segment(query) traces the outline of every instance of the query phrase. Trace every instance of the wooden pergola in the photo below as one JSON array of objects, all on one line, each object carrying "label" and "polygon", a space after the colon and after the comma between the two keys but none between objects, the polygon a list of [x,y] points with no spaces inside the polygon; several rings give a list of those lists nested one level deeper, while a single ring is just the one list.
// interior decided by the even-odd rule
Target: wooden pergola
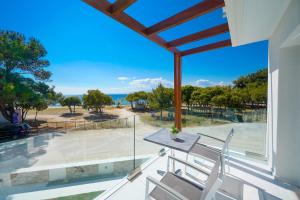
[{"label": "wooden pergola", "polygon": [[181,70],[182,66],[182,57],[193,54],[207,51],[228,46],[231,46],[231,40],[229,39],[194,48],[183,51],[181,51],[176,47],[189,43],[207,38],[228,32],[229,28],[227,23],[221,24],[211,28],[194,33],[168,42],[157,34],[161,32],[188,21],[200,16],[221,8],[225,6],[224,0],[204,0],[193,6],[165,19],[149,27],[145,26],[124,12],[124,10],[137,1],[135,0],[116,0],[113,4],[106,0],[82,0],[91,6],[107,15],[154,42],[174,54],[174,93],[175,115],[175,125],[180,131],[182,126],[181,113],[181,107],[182,103],[181,96],[181,86],[182,74]]}]

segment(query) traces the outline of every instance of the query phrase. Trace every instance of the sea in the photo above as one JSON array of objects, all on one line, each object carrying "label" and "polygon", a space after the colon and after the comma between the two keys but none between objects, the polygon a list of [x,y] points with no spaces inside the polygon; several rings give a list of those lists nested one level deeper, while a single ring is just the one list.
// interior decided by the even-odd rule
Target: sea
[{"label": "sea", "polygon": [[[130,104],[127,100],[126,102],[126,98],[127,94],[108,94],[108,96],[111,96],[114,102],[114,106],[115,104],[116,106],[119,101],[121,105],[130,105]],[[78,95],[64,95],[65,97],[69,97],[73,96],[74,97],[79,97],[82,101],[83,95],[76,94]],[[49,106],[51,107],[60,107],[62,106],[58,103],[56,104]]]}]

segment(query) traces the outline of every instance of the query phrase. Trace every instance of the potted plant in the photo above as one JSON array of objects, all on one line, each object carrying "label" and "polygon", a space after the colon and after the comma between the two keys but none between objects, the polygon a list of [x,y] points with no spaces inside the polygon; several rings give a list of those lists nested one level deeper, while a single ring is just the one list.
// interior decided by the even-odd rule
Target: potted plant
[{"label": "potted plant", "polygon": [[172,140],[173,138],[173,140],[177,138],[177,133],[178,135],[179,131],[175,126],[173,126],[170,131],[170,136]]}]

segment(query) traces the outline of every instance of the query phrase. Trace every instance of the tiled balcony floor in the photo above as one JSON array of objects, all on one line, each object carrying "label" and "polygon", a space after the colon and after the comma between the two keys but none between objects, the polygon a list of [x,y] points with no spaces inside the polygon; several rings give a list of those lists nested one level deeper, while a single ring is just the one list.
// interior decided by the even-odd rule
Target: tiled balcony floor
[{"label": "tiled balcony floor", "polygon": [[[230,172],[226,175],[221,189],[225,191],[231,196],[226,196],[219,194],[215,195],[217,199],[234,199],[253,200],[257,199],[262,200],[276,200],[280,199],[289,200],[300,200],[300,189],[296,187],[276,180],[269,174],[265,174],[261,172],[252,170],[236,163],[231,163]],[[97,198],[97,200],[103,199],[116,200],[122,200],[126,199],[135,200],[141,200],[145,198],[146,177],[151,176],[159,180],[163,177],[159,173],[158,175],[157,170],[166,171],[168,152],[165,156],[159,157],[150,161],[143,166],[141,174],[131,181],[125,180],[117,186],[107,191]],[[176,157],[183,158],[186,156],[180,152],[176,152]],[[176,164],[176,168],[184,169],[183,165]],[[196,177],[201,179],[204,177],[198,176]],[[195,159],[191,159],[192,163]],[[187,177],[185,173],[182,175]]]}]

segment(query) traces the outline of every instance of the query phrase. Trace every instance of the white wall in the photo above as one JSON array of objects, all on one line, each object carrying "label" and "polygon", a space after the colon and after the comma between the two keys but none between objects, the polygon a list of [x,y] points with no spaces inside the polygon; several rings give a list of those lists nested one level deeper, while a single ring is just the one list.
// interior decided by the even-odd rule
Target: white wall
[{"label": "white wall", "polygon": [[285,181],[300,185],[300,45],[295,42],[288,42],[288,46],[286,40],[293,34],[294,34],[300,24],[300,0],[292,0],[274,32],[269,40],[269,93],[268,106],[269,110],[268,121],[268,130],[271,136],[273,155],[272,153],[274,173],[276,177]]}]

